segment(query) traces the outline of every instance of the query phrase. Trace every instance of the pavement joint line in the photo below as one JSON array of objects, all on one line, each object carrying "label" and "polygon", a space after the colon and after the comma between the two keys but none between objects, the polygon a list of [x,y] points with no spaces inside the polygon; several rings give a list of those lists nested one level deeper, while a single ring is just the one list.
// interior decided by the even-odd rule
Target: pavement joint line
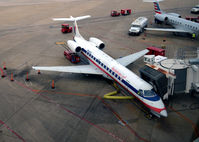
[{"label": "pavement joint line", "polygon": [[[105,102],[101,97],[89,94],[72,93],[60,92],[51,91],[47,90],[41,90],[33,89],[22,83],[18,81],[15,81],[18,85],[31,91],[32,92],[41,96],[54,104],[55,104],[62,109],[65,108],[64,110],[74,115],[75,113],[71,111],[57,103],[52,100],[46,96],[43,95],[46,95],[42,93],[50,93],[61,94],[68,95],[81,96],[94,97],[101,101],[116,117],[119,120],[123,123],[125,124],[132,134],[134,134],[136,137],[145,142],[149,142],[149,141],[139,136],[136,131],[131,128],[122,118],[119,114],[114,111],[112,107]],[[98,126],[82,117],[77,114],[75,116],[81,119],[82,120],[83,120],[97,128],[107,133],[113,137],[117,139],[121,140],[121,139],[107,130],[103,128]],[[124,141],[123,139],[122,141]],[[192,126],[193,128],[193,125]],[[195,126],[194,127],[195,129]]]},{"label": "pavement joint line", "polygon": [[23,137],[18,134],[18,133],[13,130],[1,120],[0,119],[0,124],[1,124],[11,132],[18,137],[21,141],[26,142]]},{"label": "pavement joint line", "polygon": [[[60,94],[70,95],[81,96],[94,97],[96,98],[105,104],[114,115],[121,121],[125,124],[130,131],[132,133],[141,140],[147,142],[148,142],[147,140],[139,136],[136,131],[135,131],[119,116],[120,115],[116,113],[108,104],[104,102],[102,98],[98,96],[88,94],[72,93],[59,92],[44,90],[36,90],[31,88],[20,82],[16,81],[16,83],[22,87],[27,89],[45,98],[43,95],[45,94],[41,94],[42,92],[49,93],[54,93],[58,94],[62,93]],[[51,102],[55,104],[54,102],[50,101]],[[99,129],[98,126],[97,128]],[[82,120],[84,120],[83,118]],[[89,124],[91,124],[90,122]],[[111,135],[113,135],[112,133]],[[109,133],[110,135],[110,132]]]},{"label": "pavement joint line", "polygon": [[115,117],[127,126],[127,127],[130,131],[132,133],[141,140],[146,142],[150,142],[149,141],[139,136],[136,131],[131,128],[122,118],[120,115],[115,112],[111,106],[106,103],[105,102],[102,98],[98,96],[85,94],[75,93],[58,92],[57,92],[45,90],[32,90],[40,93],[42,93],[42,95],[45,95],[41,92],[50,93],[60,94],[69,95],[81,96],[88,97],[94,97],[101,101],[115,116]]},{"label": "pavement joint line", "polygon": [[70,110],[63,106],[58,103],[57,103],[48,97],[40,93],[37,94],[39,95],[46,99],[50,102],[54,104],[60,108],[73,115],[84,121],[93,126],[99,129],[100,130],[101,130],[111,136],[117,140],[121,142],[124,142],[124,140],[123,140],[114,134],[107,130],[101,127],[96,125],[90,121],[86,119],[78,114]]},{"label": "pavement joint line", "polygon": [[[108,104],[103,101],[101,97],[93,95],[85,94],[76,93],[72,93],[59,92],[44,90],[36,90],[29,87],[20,82],[16,81],[16,83],[22,87],[23,87],[43,97],[47,99],[48,101],[50,100],[46,98],[49,98],[45,96],[45,97],[43,96],[45,95],[40,93],[44,92],[51,93],[61,94],[59,93],[63,94],[64,93],[66,96],[66,94],[69,95],[84,96],[90,97],[94,97],[103,102],[112,112],[118,119],[124,123],[131,132],[132,133],[141,140],[147,142],[148,142],[148,141],[138,135],[124,120],[111,108]],[[109,131],[107,130],[98,126],[94,124],[95,127],[99,129],[100,127],[101,129],[99,130],[105,130],[107,131],[103,131],[105,132]],[[81,119],[80,117],[82,116],[79,117],[82,121],[83,120],[87,122],[90,122],[89,124],[93,124],[93,123],[85,119],[86,118]],[[114,136],[116,136],[110,132],[107,133],[113,137]],[[58,105],[58,103],[54,102],[51,99],[50,103],[51,102],[55,104]],[[60,104],[59,107],[63,109],[63,106],[62,108]],[[117,136],[115,138],[119,139],[117,137]],[[68,111],[67,111],[67,112],[71,113]],[[72,115],[74,113],[73,111]],[[65,108],[64,110],[66,111]],[[76,116],[79,114],[75,115]],[[122,141],[124,141],[123,139]]]},{"label": "pavement joint line", "polygon": [[182,118],[189,123],[190,123],[195,133],[196,137],[199,137],[199,131],[195,123],[184,115],[173,108],[174,107],[168,106],[168,108],[169,108],[173,111],[175,112]]},{"label": "pavement joint line", "polygon": [[68,112],[69,113],[70,113],[75,116],[91,125],[100,130],[104,132],[110,136],[111,136],[115,139],[121,142],[124,142],[124,140],[123,140],[119,137],[107,130],[101,127],[96,125],[83,117],[82,117],[74,112],[72,111],[71,111],[65,107],[61,105],[58,103],[57,103],[48,97],[44,95],[42,95],[40,91],[39,93],[37,89],[35,92],[35,90],[27,86],[22,83],[15,80],[16,83],[20,86],[27,89],[40,96],[46,99],[50,102],[54,104],[60,108]]},{"label": "pavement joint line", "polygon": [[129,126],[126,122],[119,114],[115,112],[113,108],[109,105],[102,99],[100,97],[96,97],[104,103],[105,106],[106,104],[106,107],[120,120],[124,125],[125,123],[125,126],[129,129],[131,133],[135,135],[136,137],[145,142],[149,142],[149,141],[139,136],[136,131],[132,129],[133,128]]}]

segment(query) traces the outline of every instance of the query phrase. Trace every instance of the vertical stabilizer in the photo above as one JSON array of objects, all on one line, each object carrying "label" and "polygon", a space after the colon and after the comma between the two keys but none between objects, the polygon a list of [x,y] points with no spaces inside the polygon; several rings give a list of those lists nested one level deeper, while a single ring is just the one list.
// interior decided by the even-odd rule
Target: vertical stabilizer
[{"label": "vertical stabilizer", "polygon": [[156,14],[162,14],[163,13],[161,9],[160,10],[159,2],[164,0],[142,0],[145,2],[153,2],[154,4],[154,10]]}]

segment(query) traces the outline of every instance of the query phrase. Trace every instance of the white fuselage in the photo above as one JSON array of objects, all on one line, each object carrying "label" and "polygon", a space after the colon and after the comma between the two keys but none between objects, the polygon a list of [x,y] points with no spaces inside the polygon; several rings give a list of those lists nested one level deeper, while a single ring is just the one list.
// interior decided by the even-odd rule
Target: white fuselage
[{"label": "white fuselage", "polygon": [[158,20],[159,15],[161,15],[165,18],[167,18],[167,19],[166,23],[172,26],[177,29],[182,29],[180,30],[188,31],[186,32],[192,34],[194,33],[198,35],[199,35],[199,23],[193,22],[192,21],[177,17],[166,13],[161,13],[163,14],[155,14],[155,18],[156,16]]},{"label": "white fuselage", "polygon": [[80,45],[81,45],[82,50],[82,54],[87,57],[92,64],[96,66],[99,70],[103,72],[103,76],[112,79],[118,83],[124,88],[132,95],[136,97],[139,100],[146,106],[153,111],[157,112],[159,115],[162,110],[165,110],[165,107],[160,97],[157,101],[152,101],[141,96],[138,93],[139,90],[152,90],[153,88],[151,85],[139,77],[128,69],[122,65],[105,53],[96,47],[88,41],[80,37],[75,37],[74,40]]}]

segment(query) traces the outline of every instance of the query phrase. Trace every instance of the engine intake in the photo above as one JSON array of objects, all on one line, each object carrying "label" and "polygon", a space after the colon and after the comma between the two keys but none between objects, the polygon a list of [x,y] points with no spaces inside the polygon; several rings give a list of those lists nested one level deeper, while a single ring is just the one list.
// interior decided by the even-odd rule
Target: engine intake
[{"label": "engine intake", "polygon": [[105,46],[105,44],[100,40],[94,37],[90,37],[89,40],[91,42],[95,44],[99,49],[103,49]]},{"label": "engine intake", "polygon": [[166,15],[162,14],[156,14],[155,17],[156,19],[162,22],[166,22],[168,19],[168,17]]},{"label": "engine intake", "polygon": [[81,50],[81,48],[79,44],[74,41],[70,40],[68,40],[67,43],[68,47],[74,52],[80,52]]}]

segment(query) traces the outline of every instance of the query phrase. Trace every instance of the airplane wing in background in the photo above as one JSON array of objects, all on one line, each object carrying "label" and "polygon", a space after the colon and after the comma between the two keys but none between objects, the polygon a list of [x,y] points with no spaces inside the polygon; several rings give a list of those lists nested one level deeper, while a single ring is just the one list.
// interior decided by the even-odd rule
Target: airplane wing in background
[{"label": "airplane wing in background", "polygon": [[127,66],[138,59],[143,56],[147,53],[150,52],[146,49],[144,50],[143,50],[139,52],[132,54],[129,55],[121,58],[116,59],[116,61],[120,63],[121,65],[126,66]]},{"label": "airplane wing in background", "polygon": [[183,30],[179,29],[175,29],[161,28],[144,28],[145,30],[156,31],[169,32],[175,32],[188,33],[188,31]]},{"label": "airplane wing in background", "polygon": [[88,74],[103,75],[103,74],[98,68],[91,65],[81,65],[79,66],[51,66],[47,67],[49,66],[44,67],[38,66],[33,66],[32,68],[36,70],[53,71],[62,72],[75,73]]}]

